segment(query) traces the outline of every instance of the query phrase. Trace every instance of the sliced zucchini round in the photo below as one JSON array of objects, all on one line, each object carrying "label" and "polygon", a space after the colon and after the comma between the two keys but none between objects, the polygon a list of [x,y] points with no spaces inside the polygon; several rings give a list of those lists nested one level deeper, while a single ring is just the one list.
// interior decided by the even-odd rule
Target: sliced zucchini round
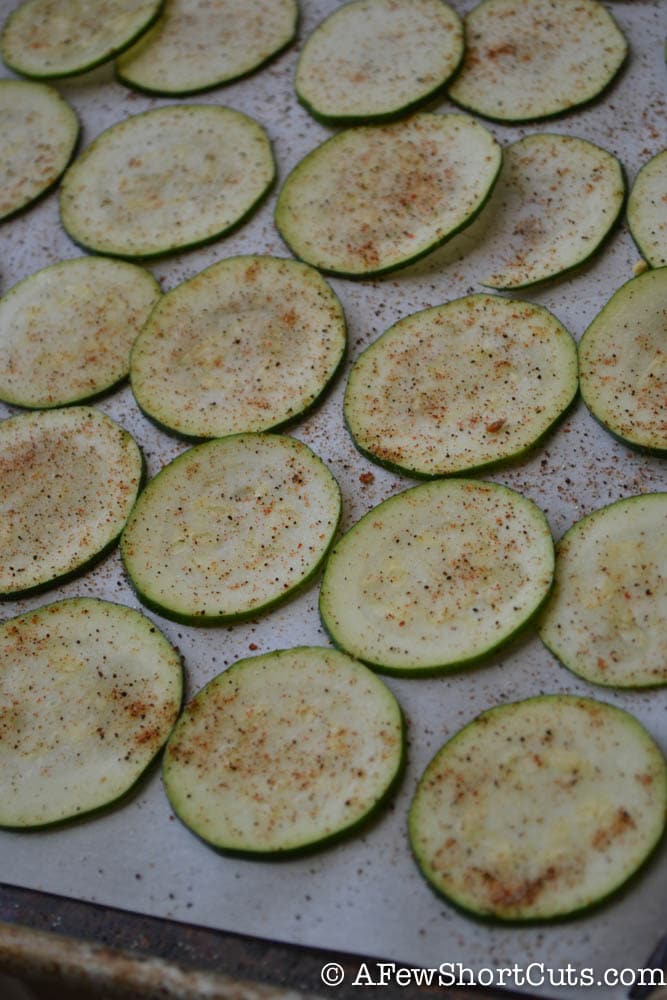
[{"label": "sliced zucchini round", "polygon": [[488,210],[491,215],[491,229],[485,237],[485,249],[491,256],[494,272],[482,280],[484,285],[505,289],[518,288],[561,275],[589,259],[598,249],[621,213],[625,196],[625,181],[622,166],[612,154],[588,141],[571,136],[551,134],[539,134],[525,137],[507,148],[504,153],[503,167]]},{"label": "sliced zucchini round", "polygon": [[643,256],[652,267],[667,266],[667,148],[652,158],[641,168],[632,187],[628,201],[627,214],[628,224],[634,240]]},{"label": "sliced zucchini round", "polygon": [[182,693],[182,672],[179,654],[149,620],[133,609],[96,599],[74,598],[46,606],[0,624],[0,700],[4,706],[0,722],[0,827],[35,827],[60,821],[107,806],[130,789],[165,742],[178,715]]},{"label": "sliced zucchini round", "polygon": [[303,414],[318,399],[336,373],[343,358],[346,342],[345,318],[339,300],[317,271],[296,261],[265,256],[243,256],[220,261],[168,293],[152,313],[131,353],[131,378],[133,391],[141,409],[160,424],[185,436],[220,437],[238,432],[271,430]]},{"label": "sliced zucchini round", "polygon": [[15,285],[0,301],[0,399],[10,404],[34,408],[61,406],[89,399],[111,388],[128,376],[131,346],[160,295],[159,284],[149,272],[131,263],[100,257],[85,257],[66,261],[44,268]]},{"label": "sliced zucchini round", "polygon": [[163,763],[164,786],[176,814],[197,835],[218,848],[235,852],[273,854],[319,846],[359,826],[384,803],[401,771],[404,754],[404,730],[401,710],[391,691],[367,668],[336,650],[302,646],[241,660],[208,683],[185,708],[168,742]]},{"label": "sliced zucchini round", "polygon": [[297,97],[314,116],[328,122],[376,121],[406,113],[429,98],[444,85],[458,68],[464,49],[463,26],[459,16],[442,0],[354,0],[337,9],[319,25],[306,41],[297,66],[295,84]]},{"label": "sliced zucchini round", "polygon": [[608,704],[570,695],[547,695],[496,707],[481,714],[449,740],[430,763],[419,782],[409,813],[409,835],[416,862],[431,885],[455,904],[479,916],[515,921],[534,921],[566,916],[600,902],[630,878],[647,858],[663,834],[667,809],[667,763],[652,737],[632,715]]},{"label": "sliced zucchini round", "polygon": [[159,14],[163,0],[84,0],[27,0],[11,13],[4,25],[0,42],[0,52],[6,65],[17,72],[30,77],[46,79],[80,74],[110,59],[129,45],[148,28]]},{"label": "sliced zucchini round", "polygon": [[159,20],[135,45],[124,53],[116,62],[116,73],[123,83],[147,92],[169,95],[183,95],[207,90],[253,72],[292,42],[296,29],[299,10],[295,0],[166,0]]},{"label": "sliced zucchini round", "polygon": [[204,105],[172,105],[132,116],[104,131],[71,166],[63,179],[60,200],[61,220],[68,234],[80,245],[101,253],[131,257],[152,256],[210,241],[238,225],[251,213],[273,183],[275,167],[269,140],[263,127],[246,115],[225,107]]},{"label": "sliced zucchini round", "polygon": [[372,509],[337,542],[328,560],[321,587],[320,611],[323,622],[337,646],[368,664],[391,673],[418,675],[468,665],[488,654],[526,625],[543,603],[551,588],[554,563],[553,542],[545,516],[533,502],[505,486],[493,483],[454,479],[438,480],[399,493]]},{"label": "sliced zucchini round", "polygon": [[568,669],[592,682],[606,686],[635,687],[667,684],[667,582],[664,571],[667,560],[667,493],[655,493],[623,499],[590,514],[571,527],[557,546],[554,589],[541,621],[539,632],[544,643]]},{"label": "sliced zucchini round", "polygon": [[480,293],[413,314],[395,324],[363,352],[350,372],[344,403],[344,418],[357,447],[371,459],[412,476],[441,476],[473,470],[520,455],[542,438],[571,402],[577,390],[577,354],[574,339],[550,312],[537,305]]},{"label": "sliced zucchini round", "polygon": [[0,219],[4,219],[29,205],[53,186],[65,170],[73,154],[79,134],[79,122],[75,111],[53,87],[25,81],[1,80],[0,85]]},{"label": "sliced zucchini round", "polygon": [[278,435],[244,434],[218,439],[192,448],[176,458],[151,481],[138,500],[121,539],[121,555],[130,578],[142,602],[165,616],[189,624],[215,624],[253,615],[289,598],[316,573],[332,541],[340,518],[341,500],[337,483],[323,462],[305,445],[295,439]]},{"label": "sliced zucchini round", "polygon": [[667,421],[665,417],[665,393],[667,386],[667,371],[665,357],[665,341],[667,333],[667,267],[646,272],[626,282],[611,298],[587,329],[579,343],[580,388],[585,403],[596,419],[614,435],[632,446],[660,454],[667,452]]},{"label": "sliced zucchini round", "polygon": [[283,238],[297,256],[323,270],[352,277],[376,275],[396,269],[427,254],[472,221],[485,202],[495,182],[503,158],[499,145],[486,129],[469,116],[422,113],[402,122],[348,129],[329,139],[305,157],[286,179],[278,198],[274,220]]},{"label": "sliced zucchini round", "polygon": [[0,596],[12,595],[48,586],[80,570],[108,549],[118,538],[139,490],[143,472],[143,460],[139,448],[130,434],[101,412],[89,407],[73,407],[22,414],[0,422]]},{"label": "sliced zucchini round", "polygon": [[611,15],[598,0],[492,0],[483,0],[465,17],[466,51],[461,70],[449,88],[449,96],[461,106],[490,119],[510,122],[544,118],[568,111],[597,97],[617,74],[627,55],[627,41]]}]

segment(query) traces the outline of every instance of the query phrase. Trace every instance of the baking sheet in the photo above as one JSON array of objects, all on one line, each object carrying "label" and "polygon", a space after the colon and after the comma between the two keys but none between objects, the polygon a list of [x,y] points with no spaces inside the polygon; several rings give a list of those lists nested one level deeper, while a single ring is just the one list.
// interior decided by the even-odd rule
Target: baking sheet
[{"label": "baking sheet", "polygon": [[[572,692],[595,696],[634,712],[667,753],[667,689],[626,694],[593,688],[561,668],[532,632],[503,650],[486,666],[433,679],[386,680],[402,703],[409,725],[409,766],[395,801],[365,833],[318,854],[272,863],[224,858],[200,842],[172,816],[155,767],[126,804],[105,814],[45,832],[0,832],[0,881],[151,914],[289,942],[371,954],[426,967],[458,962],[490,981],[490,970],[533,966],[528,985],[505,976],[505,985],[546,995],[579,998],[592,995],[590,987],[550,985],[549,970],[593,968],[596,980],[606,969],[640,968],[667,925],[667,847],[664,843],[638,879],[610,904],[576,920],[549,926],[492,928],[461,915],[433,894],[411,860],[405,829],[406,813],[418,776],[442,742],[487,706],[543,692]],[[556,538],[585,513],[623,496],[667,488],[664,462],[629,451],[601,430],[580,402],[535,455],[486,477],[521,490],[545,510]],[[631,53],[627,69],[601,102],[550,123],[517,128],[486,123],[502,144],[541,130],[572,134],[592,140],[619,156],[631,181],[642,164],[665,144],[664,60],[665,8],[658,0],[607,3],[630,40]],[[409,313],[481,289],[485,250],[478,243],[484,215],[473,228],[418,264],[380,281],[330,280],[348,315],[350,362],[389,325]],[[296,600],[246,625],[196,630],[150,615],[183,653],[189,694],[239,657],[303,643],[329,644],[317,617],[317,582]],[[270,131],[281,181],[305,153],[330,134],[298,105],[291,89],[299,43],[258,74],[189,102],[225,104],[256,117]],[[381,500],[412,483],[375,466],[357,453],[341,422],[344,374],[322,407],[290,431],[327,461],[343,491],[345,528]],[[631,276],[639,255],[623,223],[598,257],[577,275],[520,295],[549,307],[577,338],[614,291]],[[53,193],[22,216],[1,225],[0,291],[41,267],[82,253],[59,227],[57,197]],[[276,191],[237,233],[206,248],[171,256],[150,266],[166,291],[224,256],[256,252],[290,256],[271,222]],[[105,128],[131,114],[177,101],[135,94],[115,82],[108,67],[58,86],[82,117],[84,147]],[[3,619],[63,596],[90,595],[138,606],[115,551],[92,572],[42,596],[1,605]],[[150,475],[186,447],[142,418],[127,387],[96,404],[133,433],[145,452]],[[301,41],[336,4],[323,0],[302,0]],[[627,986],[592,988],[610,999],[626,996]],[[457,0],[451,4],[463,15],[473,3]],[[434,105],[438,111],[456,110],[445,98]],[[2,19],[14,5],[2,0]],[[0,405],[2,417],[16,411]]]}]

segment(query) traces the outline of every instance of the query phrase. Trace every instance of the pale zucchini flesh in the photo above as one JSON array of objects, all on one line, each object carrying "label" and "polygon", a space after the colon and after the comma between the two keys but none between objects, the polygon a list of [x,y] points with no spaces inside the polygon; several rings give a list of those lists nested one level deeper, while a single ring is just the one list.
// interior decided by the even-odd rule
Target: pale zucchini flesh
[{"label": "pale zucchini flesh", "polygon": [[269,139],[263,127],[247,116],[224,106],[183,104],[163,107],[127,118],[103,132],[70,167],[61,183],[60,208],[63,226],[75,242],[96,252],[125,257],[148,257],[203,243],[219,237],[242,222],[258,204],[273,182],[275,167]]},{"label": "pale zucchini flesh", "polygon": [[303,159],[289,175],[279,194],[274,220],[284,240],[299,258],[323,270],[353,277],[374,275],[394,270],[430,252],[473,220],[487,199],[500,169],[502,155],[499,145],[485,128],[468,116],[420,113],[403,122],[346,129],[323,143]]},{"label": "pale zucchini flesh", "polygon": [[79,121],[74,110],[55,89],[47,85],[25,81],[3,80],[0,84],[0,219],[4,219],[30,204],[54,185],[65,170],[73,154],[79,134]]},{"label": "pale zucchini flesh", "polygon": [[320,591],[320,615],[330,635],[338,647],[379,670],[408,675],[428,674],[471,664],[497,648],[528,623],[546,599],[552,584],[554,560],[553,542],[545,516],[532,501],[506,487],[492,483],[453,479],[434,481],[397,494],[369,511],[337,542],[327,561]]},{"label": "pale zucchini flesh", "polygon": [[49,408],[85,401],[109,389],[128,376],[131,347],[160,295],[159,284],[148,271],[128,262],[100,257],[85,257],[61,262],[42,269],[17,284],[0,299],[0,399],[9,404],[31,408]]},{"label": "pale zucchini flesh", "polygon": [[640,251],[648,263],[653,267],[667,266],[667,148],[650,159],[640,170],[633,185],[628,199],[627,214],[628,224],[632,235]]},{"label": "pale zucchini flesh", "polygon": [[577,390],[577,357],[575,343],[568,331],[544,307],[491,295],[473,295],[405,317],[387,331],[358,357],[349,375],[344,404],[345,421],[359,450],[374,460],[408,474],[418,476],[439,476],[466,472],[518,456],[537,443],[571,403]]},{"label": "pale zucchini flesh", "polygon": [[466,16],[466,52],[461,70],[448,89],[449,96],[463,107],[490,119],[512,122],[543,118],[566,112],[597,97],[613,79],[625,60],[628,48],[626,39],[605,7],[595,0],[483,0]]},{"label": "pale zucchini flesh", "polygon": [[492,272],[483,277],[482,283],[491,287],[506,289],[518,288],[558,276],[585,262],[597,251],[621,213],[625,196],[625,183],[622,166],[616,158],[605,150],[583,139],[564,135],[540,134],[526,137],[504,149],[503,167],[486,212],[489,227],[484,236],[484,250],[490,255]]},{"label": "pale zucchini flesh", "polygon": [[316,573],[333,539],[340,515],[341,501],[338,485],[326,466],[307,446],[293,438],[279,435],[247,434],[224,437],[190,449],[168,464],[146,487],[132,512],[121,540],[121,552],[128,575],[142,602],[165,616],[190,624],[215,624],[249,616],[289,598]]},{"label": "pale zucchini flesh", "polygon": [[463,26],[459,16],[441,0],[355,0],[338,7],[306,40],[296,70],[295,87],[298,98],[311,113],[323,120],[333,122],[375,121],[407,112],[430,97],[444,85],[457,69],[464,52]]},{"label": "pale zucchini flesh", "polygon": [[149,620],[133,609],[96,599],[74,598],[43,607],[0,624],[0,700],[4,706],[0,719],[0,827],[28,828],[59,822],[106,806],[129,791],[164,743],[179,713],[182,691],[182,672],[179,654]]},{"label": "pale zucchini flesh", "polygon": [[272,430],[300,416],[313,405],[336,374],[344,354],[346,342],[345,318],[339,300],[317,271],[294,260],[255,255],[225,259],[171,290],[154,310],[133,348],[131,360],[131,384],[140,408],[161,425],[180,434],[195,437],[220,437],[239,432]]},{"label": "pale zucchini flesh", "polygon": [[3,60],[8,67],[26,76],[43,79],[70,76],[82,73],[108,60],[133,42],[158,16],[163,0],[28,0],[16,8],[5,22],[0,40],[0,49]]},{"label": "pale zucchini flesh", "polygon": [[596,419],[614,435],[634,447],[660,454],[667,452],[667,417],[665,411],[665,397],[667,389],[667,368],[665,350],[667,339],[667,267],[646,272],[630,280],[618,289],[587,329],[579,343],[580,389],[585,403]]},{"label": "pale zucchini flesh", "polygon": [[143,461],[139,448],[130,434],[101,412],[89,407],[70,407],[22,414],[0,422],[0,596],[7,596],[48,586],[82,569],[111,546],[118,538],[138,493],[143,473]]},{"label": "pale zucchini flesh", "polygon": [[539,632],[543,641],[565,666],[587,680],[604,686],[639,687],[667,684],[667,580],[664,575],[667,562],[667,493],[656,493],[627,498],[593,512],[572,526],[557,546],[554,589],[541,620]]},{"label": "pale zucchini flesh", "polygon": [[199,836],[219,849],[256,854],[276,854],[319,846],[359,826],[382,805],[400,773],[405,749],[401,709],[390,690],[367,668],[336,650],[301,646],[239,661],[207,684],[186,707],[167,745],[163,767],[164,786],[176,815]]},{"label": "pale zucchini flesh", "polygon": [[125,84],[151,93],[181,95],[207,90],[253,72],[287,46],[294,37],[299,12],[296,0],[166,0],[159,20],[137,43],[119,57],[115,65],[118,78]]},{"label": "pale zucchini flesh", "polygon": [[597,904],[625,883],[649,856],[664,832],[667,805],[667,762],[651,736],[632,715],[608,704],[569,695],[548,695],[499,706],[483,713],[453,736],[429,764],[418,785],[409,813],[410,840],[416,861],[429,883],[450,901],[478,916],[514,921],[546,920],[569,915]]}]

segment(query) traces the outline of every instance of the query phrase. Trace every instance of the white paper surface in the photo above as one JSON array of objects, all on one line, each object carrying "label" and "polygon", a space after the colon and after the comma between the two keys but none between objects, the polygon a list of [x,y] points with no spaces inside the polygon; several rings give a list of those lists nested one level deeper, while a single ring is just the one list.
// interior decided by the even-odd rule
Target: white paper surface
[{"label": "white paper surface", "polygon": [[[626,987],[551,988],[548,969],[579,968],[638,968],[667,927],[667,848],[665,844],[629,888],[609,904],[582,918],[550,926],[490,927],[463,916],[433,894],[411,860],[405,828],[407,808],[419,775],[438,747],[462,725],[488,706],[543,692],[580,692],[628,709],[644,723],[667,754],[667,689],[625,693],[593,688],[561,668],[531,631],[480,668],[437,678],[387,681],[401,702],[409,724],[409,766],[393,804],[364,833],[323,852],[293,860],[270,863],[224,858],[200,842],[172,816],[155,767],[128,803],[106,814],[42,833],[0,832],[0,877],[2,881],[184,921],[291,942],[371,954],[426,967],[458,962],[477,970],[534,964],[532,988],[548,997],[625,996]],[[667,488],[664,461],[634,453],[605,434],[580,402],[535,455],[486,477],[523,491],[545,510],[556,538],[585,513],[623,496]],[[532,132],[551,131],[589,138],[620,157],[631,182],[642,164],[665,144],[665,7],[657,0],[607,3],[630,40],[631,53],[627,68],[602,101],[563,118],[518,128],[487,124],[503,145]],[[330,280],[345,308],[349,330],[349,364],[363,348],[401,316],[482,289],[478,281],[486,272],[484,245],[477,245],[484,218],[472,229],[413,267],[378,281]],[[311,119],[293,96],[292,79],[300,42],[335,4],[324,0],[303,0],[299,42],[255,76],[187,101],[224,104],[255,117],[270,131],[281,181],[300,158],[332,132]],[[238,626],[194,630],[151,615],[184,655],[189,694],[238,657],[303,643],[328,644],[317,615],[318,581],[296,600],[255,621]],[[341,421],[345,371],[322,407],[290,431],[327,461],[343,491],[345,528],[387,496],[412,483],[375,466],[357,453]],[[603,304],[630,276],[639,256],[623,222],[591,264],[573,276],[519,295],[549,307],[578,339]],[[52,194],[24,214],[1,225],[0,291],[51,262],[82,255],[59,225],[57,195]],[[166,291],[222,257],[255,252],[290,256],[272,223],[276,191],[237,233],[205,248],[171,256],[149,266]],[[57,86],[81,114],[84,147],[104,128],[142,110],[177,102],[135,94],[114,81],[108,67]],[[115,551],[90,573],[44,595],[0,606],[3,619],[63,596],[90,595],[138,606]],[[143,449],[151,475],[185,447],[142,418],[127,387],[96,404],[133,433]],[[473,4],[457,0],[452,5],[462,14]],[[444,98],[435,109],[457,110]],[[361,475],[370,471],[374,482],[362,484]],[[14,6],[3,1],[3,16]],[[15,411],[0,406],[2,417]]]}]

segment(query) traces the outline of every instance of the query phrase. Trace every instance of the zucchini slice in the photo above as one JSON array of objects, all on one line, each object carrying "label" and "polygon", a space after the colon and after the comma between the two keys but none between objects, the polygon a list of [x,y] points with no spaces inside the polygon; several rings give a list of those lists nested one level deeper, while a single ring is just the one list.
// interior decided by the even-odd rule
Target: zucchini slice
[{"label": "zucchini slice", "polygon": [[348,129],[334,136],[307,155],[288,176],[279,194],[274,220],[284,240],[297,256],[321,269],[351,277],[376,275],[394,270],[424,256],[470,223],[482,208],[496,180],[502,157],[501,149],[491,134],[471,117],[455,114],[420,113],[402,122]]},{"label": "zucchini slice", "polygon": [[296,261],[255,255],[224,259],[169,292],[152,313],[131,353],[131,378],[133,391],[141,409],[163,426],[189,437],[220,437],[238,432],[271,430],[303,414],[319,398],[336,373],[344,356],[346,341],[345,319],[339,300],[317,271]]},{"label": "zucchini slice", "polygon": [[140,487],[143,471],[143,456],[131,435],[103,413],[88,407],[73,407],[22,414],[0,422],[0,596],[13,595],[54,584],[62,578],[79,571],[113,545],[121,532]]},{"label": "zucchini slice", "polygon": [[470,471],[522,454],[542,438],[570,404],[577,390],[577,355],[575,341],[554,316],[539,305],[479,293],[408,316],[390,328],[361,354],[350,372],[344,403],[344,418],[357,447],[371,459],[412,476],[438,476]]},{"label": "zucchini slice", "polygon": [[167,744],[163,765],[164,786],[175,812],[192,831],[215,847],[235,852],[273,854],[319,846],[363,824],[386,800],[401,771],[404,754],[404,730],[401,710],[392,692],[370,670],[341,653],[327,648],[299,647],[241,660],[209,682],[186,707]]},{"label": "zucchini slice", "polygon": [[430,482],[395,495],[367,513],[337,542],[327,562],[321,588],[320,613],[324,624],[336,644],[362,661],[392,674],[419,675],[471,664],[498,647],[526,625],[545,600],[552,585],[554,561],[553,542],[545,516],[533,502],[505,486],[494,483],[451,479]]},{"label": "zucchini slice", "polygon": [[489,0],[483,0],[465,17],[466,51],[461,71],[448,89],[449,96],[459,105],[492,120],[515,122],[548,117],[568,111],[597,97],[615,77],[627,56],[627,41],[609,12],[596,0]]},{"label": "zucchini slice", "polygon": [[464,50],[463,25],[458,15],[443,0],[356,0],[345,4],[324,20],[305,42],[297,67],[295,81],[296,94],[300,101],[316,118],[333,123],[380,120],[406,113],[432,96],[446,83],[459,66]]},{"label": "zucchini slice", "polygon": [[409,835],[417,863],[430,884],[453,903],[479,916],[514,921],[532,921],[563,917],[597,904],[627,881],[644,862],[663,834],[667,807],[667,763],[652,737],[632,715],[608,704],[572,695],[548,695],[491,708],[460,730],[439,751],[420,779],[409,813]]},{"label": "zucchini slice", "polygon": [[74,110],[55,89],[47,85],[24,81],[4,80],[0,82],[0,219],[4,219],[29,205],[53,186],[65,170],[73,154],[79,134],[79,121]]},{"label": "zucchini slice", "polygon": [[28,0],[13,11],[5,22],[0,40],[0,52],[6,65],[17,72],[30,77],[43,79],[76,75],[87,71],[108,60],[129,45],[148,28],[159,14],[163,0],[48,0]]},{"label": "zucchini slice", "polygon": [[161,16],[154,26],[116,61],[116,71],[120,80],[129,86],[148,92],[169,95],[183,95],[207,90],[253,72],[292,42],[296,30],[298,11],[296,0],[212,0],[166,0]]},{"label": "zucchini slice", "polygon": [[568,669],[592,682],[606,686],[637,687],[667,684],[667,582],[664,571],[667,561],[667,493],[655,493],[623,499],[590,514],[571,527],[557,546],[554,589],[541,621],[539,632],[544,643]]},{"label": "zucchini slice", "polygon": [[667,266],[667,148],[647,162],[640,170],[632,187],[628,201],[627,214],[628,224],[635,243],[646,260],[653,267]]},{"label": "zucchini slice", "polygon": [[503,168],[487,211],[491,218],[491,230],[485,235],[485,250],[490,254],[496,271],[482,280],[484,285],[504,289],[518,288],[561,275],[589,259],[598,249],[621,213],[625,197],[625,182],[622,165],[611,153],[585,140],[567,135],[539,134],[525,137],[504,150]]},{"label": "zucchini slice", "polygon": [[60,821],[107,806],[130,789],[165,742],[178,715],[182,692],[182,672],[179,654],[149,620],[133,609],[97,599],[75,598],[45,606],[0,625],[0,700],[5,707],[0,720],[0,826],[35,827]]},{"label": "zucchini slice", "polygon": [[12,405],[41,408],[67,405],[89,399],[109,389],[128,376],[131,346],[160,295],[160,286],[149,272],[131,263],[100,257],[85,257],[64,261],[44,268],[15,285],[0,301],[0,399]]},{"label": "zucchini slice", "polygon": [[586,405],[599,422],[614,435],[633,447],[660,454],[667,452],[667,420],[665,416],[665,394],[667,386],[667,370],[665,360],[665,348],[667,336],[667,267],[646,272],[626,282],[611,298],[587,329],[579,343],[580,389]]},{"label": "zucchini slice", "polygon": [[332,541],[340,518],[341,500],[337,483],[323,462],[305,445],[293,438],[276,435],[248,434],[225,437],[194,447],[177,457],[150,482],[136,504],[121,540],[121,553],[130,578],[142,602],[160,613],[185,624],[203,625],[225,622],[255,614],[289,598],[316,573]]},{"label": "zucchini slice", "polygon": [[263,127],[242,113],[220,106],[196,105],[173,105],[134,115],[104,131],[69,168],[62,182],[60,205],[62,224],[73,240],[88,249],[117,256],[138,257],[158,255],[213,240],[240,224],[253,210],[273,183],[275,166],[269,140]]}]

